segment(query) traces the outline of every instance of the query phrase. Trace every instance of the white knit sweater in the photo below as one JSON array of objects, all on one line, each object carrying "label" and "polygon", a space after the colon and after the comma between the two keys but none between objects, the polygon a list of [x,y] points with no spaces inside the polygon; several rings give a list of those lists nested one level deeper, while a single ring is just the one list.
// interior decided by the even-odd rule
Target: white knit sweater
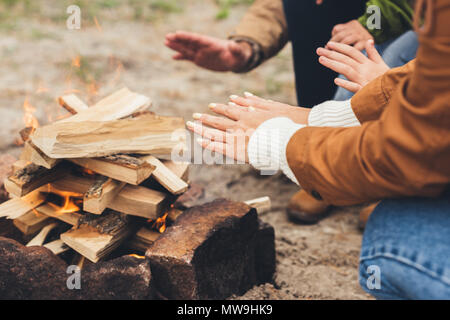
[{"label": "white knit sweater", "polygon": [[[251,136],[248,147],[248,154],[250,164],[259,170],[271,172],[281,170],[289,178],[297,184],[299,184],[295,176],[289,167],[286,156],[286,148],[292,136],[299,130],[305,127],[306,125],[297,124],[288,118],[283,117],[279,117],[268,120],[261,124]],[[308,126],[325,127],[346,127],[359,126],[360,124],[351,107],[351,99],[344,101],[327,101],[312,108],[308,118]]]}]

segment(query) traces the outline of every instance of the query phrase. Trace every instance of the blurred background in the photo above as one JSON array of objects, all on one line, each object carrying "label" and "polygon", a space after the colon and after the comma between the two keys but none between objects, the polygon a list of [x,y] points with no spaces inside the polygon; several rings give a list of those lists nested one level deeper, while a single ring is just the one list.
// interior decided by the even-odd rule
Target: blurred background
[{"label": "blurred background", "polygon": [[[153,111],[162,115],[182,116],[189,121],[193,112],[207,112],[209,102],[227,102],[229,95],[249,91],[261,96],[295,105],[296,101],[290,45],[278,55],[249,74],[215,73],[203,70],[187,62],[172,61],[173,52],[164,46],[165,33],[179,30],[186,30],[224,38],[231,33],[253,0],[58,0],[0,0],[0,153],[8,153],[18,157],[20,153],[19,131],[27,125],[44,125],[68,114],[59,106],[56,99],[63,94],[74,93],[91,105],[103,97],[125,85],[133,91],[149,96],[153,101]],[[289,221],[284,212],[288,200],[299,188],[280,174],[272,176],[261,176],[248,165],[206,166],[192,166],[191,180],[205,187],[208,199],[224,197],[234,200],[247,200],[267,195],[271,197],[273,210],[260,218],[271,223],[276,229],[277,271],[274,283],[256,287],[240,298],[269,299],[364,299],[369,297],[359,288],[357,271],[361,234],[357,227],[357,208],[335,208],[331,217],[314,226],[299,226]],[[81,8],[81,30],[70,30],[66,27],[67,7],[74,4]]]}]

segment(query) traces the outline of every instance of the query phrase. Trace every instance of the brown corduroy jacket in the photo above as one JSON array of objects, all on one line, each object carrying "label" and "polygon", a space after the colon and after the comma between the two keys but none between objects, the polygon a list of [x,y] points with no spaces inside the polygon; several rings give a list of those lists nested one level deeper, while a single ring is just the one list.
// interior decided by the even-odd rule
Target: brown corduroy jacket
[{"label": "brown corduroy jacket", "polygon": [[286,151],[288,163],[304,189],[317,198],[336,205],[349,205],[387,198],[414,196],[438,197],[450,183],[450,0],[423,0],[418,3],[415,21],[424,21],[424,26],[420,28],[416,27],[420,43],[416,60],[400,68],[394,69],[371,82],[352,98],[352,108],[362,124],[360,127],[346,128],[330,128],[308,127],[299,130],[290,140]]}]

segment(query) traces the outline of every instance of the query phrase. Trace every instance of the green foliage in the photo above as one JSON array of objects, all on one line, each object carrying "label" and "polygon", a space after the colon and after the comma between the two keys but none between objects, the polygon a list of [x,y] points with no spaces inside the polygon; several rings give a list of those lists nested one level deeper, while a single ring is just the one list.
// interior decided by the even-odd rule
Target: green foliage
[{"label": "green foliage", "polygon": [[219,11],[216,16],[216,19],[220,20],[228,18],[230,11],[231,7],[235,6],[236,5],[248,5],[252,4],[254,0],[216,0],[216,4],[217,3],[219,7]]}]

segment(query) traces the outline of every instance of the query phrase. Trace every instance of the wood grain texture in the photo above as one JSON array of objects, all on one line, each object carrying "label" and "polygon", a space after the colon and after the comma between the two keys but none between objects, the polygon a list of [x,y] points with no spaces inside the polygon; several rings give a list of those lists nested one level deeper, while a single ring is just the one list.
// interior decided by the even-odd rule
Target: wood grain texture
[{"label": "wood grain texture", "polygon": [[73,158],[98,157],[120,153],[126,153],[149,154],[153,153],[170,154],[174,148],[185,144],[186,138],[184,131],[184,122],[182,118],[168,117],[157,117],[142,116],[137,118],[107,121],[94,121],[54,123],[36,129],[31,138],[32,142],[50,158]]}]

